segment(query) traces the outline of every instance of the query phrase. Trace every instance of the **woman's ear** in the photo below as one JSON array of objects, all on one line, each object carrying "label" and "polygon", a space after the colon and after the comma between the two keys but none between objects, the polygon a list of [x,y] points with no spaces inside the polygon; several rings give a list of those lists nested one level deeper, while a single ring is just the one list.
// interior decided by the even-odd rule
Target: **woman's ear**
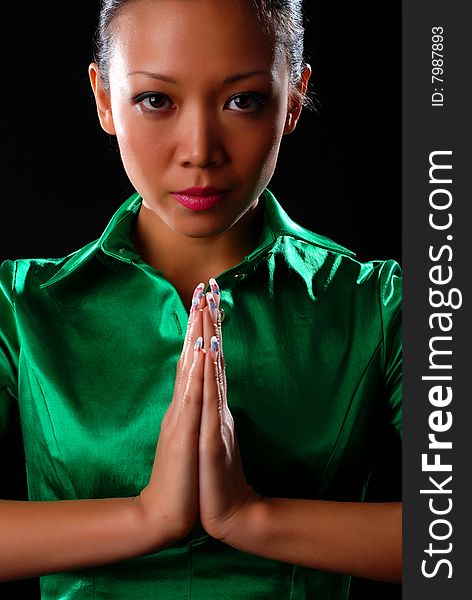
[{"label": "woman's ear", "polygon": [[302,101],[307,92],[308,82],[312,73],[311,66],[307,63],[304,68],[297,88],[296,93],[291,93],[289,98],[288,107],[284,130],[283,134],[286,135],[292,133],[296,126],[300,116],[303,106]]},{"label": "woman's ear", "polygon": [[104,89],[102,79],[99,72],[98,65],[95,63],[90,63],[88,71],[90,81],[95,98],[99,120],[104,131],[111,135],[116,135],[112,112],[110,95],[109,91]]}]

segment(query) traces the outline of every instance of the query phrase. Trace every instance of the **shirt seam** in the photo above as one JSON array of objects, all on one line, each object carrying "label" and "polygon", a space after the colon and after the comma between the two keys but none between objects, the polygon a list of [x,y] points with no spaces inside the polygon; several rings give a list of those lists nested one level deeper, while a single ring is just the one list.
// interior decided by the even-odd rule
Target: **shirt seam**
[{"label": "shirt seam", "polygon": [[355,258],[355,253],[346,248],[345,250],[334,242],[332,243],[336,245],[336,247],[331,247],[327,244],[323,244],[316,241],[303,236],[299,235],[292,231],[281,229],[277,235],[279,237],[289,237],[293,239],[298,241],[302,241],[314,247],[322,249],[332,253],[337,254],[351,258]]},{"label": "shirt seam", "polygon": [[15,321],[16,323],[16,299],[15,295],[16,289],[16,282],[18,265],[17,264],[18,261],[14,260],[13,263],[14,266],[13,273],[11,288],[12,300],[12,307],[14,311]]},{"label": "shirt seam", "polygon": [[350,398],[349,404],[345,412],[342,423],[339,429],[336,439],[320,480],[320,488],[321,488],[331,463],[338,447],[341,436],[347,421],[348,416],[352,408],[353,403],[359,389],[361,383],[379,351],[381,351],[382,341],[381,339],[377,345],[365,367]]},{"label": "shirt seam", "polygon": [[[384,261],[381,267],[381,271],[379,277],[378,299],[380,319],[382,340],[381,339],[382,346],[382,350],[381,354],[382,364],[381,364],[384,381],[387,373],[386,344],[386,331],[384,315],[382,308],[383,304],[382,299],[382,295],[381,276],[389,261]],[[398,424],[391,422],[391,425],[400,436],[402,435],[402,427],[403,423],[402,421]],[[392,314],[391,323],[395,322],[402,312],[402,306],[400,305],[398,309]],[[392,280],[392,275],[389,279]]]},{"label": "shirt seam", "polygon": [[[39,379],[34,370],[35,369],[31,369],[31,373],[33,373],[41,393],[41,395],[45,409],[51,429],[59,458],[62,463],[62,469],[65,476],[66,476],[70,486],[69,491],[72,491],[74,495],[74,500],[79,498],[75,489],[69,472],[65,465],[67,464],[62,455],[61,449],[57,437],[54,425],[51,416],[50,410],[46,400],[43,388]],[[63,481],[63,478],[58,471],[58,464],[57,466],[53,455],[49,451],[49,455],[51,458],[51,463],[58,481]],[[67,487],[63,490],[67,493]]]},{"label": "shirt seam", "polygon": [[296,566],[294,565],[292,565],[291,575],[289,585],[289,597],[288,595],[289,600],[292,600],[293,589],[295,574],[295,570]]},{"label": "shirt seam", "polygon": [[19,365],[20,361],[19,359],[21,352],[21,342],[18,330],[17,308],[16,297],[16,285],[18,266],[18,262],[16,259],[13,263],[13,273],[11,287],[11,303],[15,327],[16,338],[18,346],[18,359],[16,381],[16,402],[18,409],[20,404],[19,399]]},{"label": "shirt seam", "polygon": [[[383,271],[386,267],[388,261],[384,261],[381,268],[381,272],[379,277],[378,298],[377,298],[380,317],[382,340],[382,369],[385,375],[386,367],[386,332],[385,321],[383,312],[382,308],[383,304],[382,299],[381,278]],[[395,321],[402,312],[402,307],[400,306],[392,315],[391,322]]]}]

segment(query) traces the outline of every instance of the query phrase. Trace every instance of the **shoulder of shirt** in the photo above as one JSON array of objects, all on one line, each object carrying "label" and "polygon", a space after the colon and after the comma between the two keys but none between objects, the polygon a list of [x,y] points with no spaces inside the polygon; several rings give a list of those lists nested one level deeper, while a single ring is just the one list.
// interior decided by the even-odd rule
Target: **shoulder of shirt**
[{"label": "shoulder of shirt", "polygon": [[40,289],[66,275],[85,263],[90,258],[95,254],[98,248],[97,239],[63,257],[41,258],[30,258],[6,259],[0,265],[0,276],[3,271],[3,279],[8,279],[12,280],[11,286],[16,288],[21,292],[24,284],[28,276],[34,274],[34,278]]},{"label": "shoulder of shirt", "polygon": [[301,226],[290,218],[268,189],[265,193],[268,200],[268,212],[273,214],[271,221],[276,223],[277,231],[274,232],[274,237],[283,237],[290,240],[292,245],[300,249],[311,249],[306,253],[311,255],[315,263],[327,254],[331,254],[334,261],[333,269],[337,271],[337,267],[341,262],[348,268],[343,271],[350,272],[358,285],[374,278],[382,282],[386,282],[394,279],[395,281],[401,277],[401,268],[398,262],[393,259],[358,260],[356,253],[329,238]]},{"label": "shoulder of shirt", "polygon": [[266,212],[269,225],[272,229],[274,239],[283,236],[288,236],[292,238],[297,239],[317,247],[348,256],[355,256],[354,252],[339,244],[327,237],[312,231],[300,225],[291,219],[282,206],[268,189],[266,189],[263,196],[266,202]]},{"label": "shoulder of shirt", "polygon": [[11,263],[15,265],[16,278],[20,291],[28,274],[34,272],[35,284],[42,289],[59,281],[82,267],[99,252],[103,249],[103,244],[119,223],[131,213],[135,213],[139,209],[141,197],[135,193],[123,203],[111,218],[100,238],[90,242],[84,246],[62,257],[46,258],[21,258],[13,261],[7,260],[3,262],[2,266]]}]

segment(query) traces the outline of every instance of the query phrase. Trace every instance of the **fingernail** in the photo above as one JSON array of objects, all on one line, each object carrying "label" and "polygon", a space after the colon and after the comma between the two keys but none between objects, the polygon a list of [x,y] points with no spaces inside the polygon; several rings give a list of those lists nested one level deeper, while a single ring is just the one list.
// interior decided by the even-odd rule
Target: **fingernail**
[{"label": "fingernail", "polygon": [[200,302],[200,301],[203,296],[203,291],[206,285],[202,282],[198,284],[198,285],[195,289],[193,294],[191,307],[190,309],[189,316],[193,316],[195,312],[196,308]]},{"label": "fingernail", "polygon": [[217,360],[217,355],[219,348],[218,341],[216,336],[212,336],[211,339],[211,346],[210,351],[212,359],[215,361]]},{"label": "fingernail", "polygon": [[211,316],[214,323],[217,323],[218,319],[218,315],[217,312],[218,308],[214,297],[212,292],[208,292],[206,295],[207,302],[209,306]]},{"label": "fingernail", "polygon": [[197,339],[194,346],[194,354],[197,355],[202,349],[203,341],[203,337],[201,336],[197,338]]},{"label": "fingernail", "polygon": [[212,292],[218,304],[219,304],[219,300],[221,296],[220,291],[220,289],[217,283],[215,278],[210,278],[209,283],[211,288],[211,292]]}]

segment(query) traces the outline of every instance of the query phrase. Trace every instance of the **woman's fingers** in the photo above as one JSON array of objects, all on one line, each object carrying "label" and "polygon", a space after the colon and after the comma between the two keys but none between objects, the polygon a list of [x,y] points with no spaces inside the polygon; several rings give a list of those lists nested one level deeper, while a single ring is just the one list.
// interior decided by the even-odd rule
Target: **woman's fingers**
[{"label": "woman's fingers", "polygon": [[218,539],[224,539],[232,514],[238,514],[251,490],[246,481],[235,434],[234,421],[228,406],[225,391],[222,384],[218,337],[214,333],[215,324],[207,306],[203,312],[204,341],[207,351],[205,358],[203,390],[203,402],[201,418],[199,449],[199,482],[200,518],[203,526],[208,533]]},{"label": "woman's fingers", "polygon": [[169,418],[179,421],[183,417],[182,426],[187,431],[198,436],[201,409],[202,407],[202,396],[204,369],[204,355],[206,351],[204,348],[203,333],[202,309],[198,308],[195,312],[187,351],[181,368],[176,378],[176,384],[172,401],[173,408],[170,412]]},{"label": "woman's fingers", "polygon": [[[226,394],[226,385],[225,364],[223,350],[223,346],[221,322],[221,314],[217,307],[217,302],[213,292],[206,293],[206,299],[209,310],[209,314],[212,322],[207,325],[214,332],[211,334],[216,336],[218,343],[218,352],[217,356],[218,368],[218,374],[219,382],[225,394]],[[208,339],[208,344],[210,343]]]},{"label": "woman's fingers", "polygon": [[[198,440],[200,425],[203,395],[202,394],[204,378],[204,356],[206,351],[203,347],[203,338],[201,334],[196,340],[193,349],[193,360],[187,377],[178,398],[179,404],[178,417],[181,422],[182,428],[194,436],[195,448],[198,448]],[[201,313],[196,317],[201,324]]]},{"label": "woman's fingers", "polygon": [[219,307],[221,298],[221,294],[220,289],[217,282],[215,278],[210,278],[209,283],[211,291],[212,295],[213,294],[216,301],[217,306]]},{"label": "woman's fingers", "polygon": [[196,339],[202,335],[202,329],[201,320],[195,318],[203,307],[205,303],[203,292],[205,285],[202,281],[196,287],[193,294],[188,320],[186,333],[180,357],[177,366],[175,385],[174,390],[174,394],[179,388],[185,380],[193,361],[193,350]]},{"label": "woman's fingers", "polygon": [[[176,383],[172,400],[162,420],[150,482],[140,494],[140,500],[148,513],[165,533],[169,540],[176,541],[187,535],[193,526],[197,517],[199,501],[198,486],[198,457],[203,391],[204,361],[202,309],[193,310],[193,317],[188,329],[184,346],[176,375]],[[195,306],[199,304],[200,298]]]},{"label": "woman's fingers", "polygon": [[224,391],[226,397],[227,386],[226,377],[226,365],[224,356],[223,341],[221,322],[221,312],[218,311],[217,329],[218,335],[218,344],[219,342],[218,353],[219,375]]},{"label": "woman's fingers", "polygon": [[196,338],[195,332],[196,316],[199,310],[200,310],[204,307],[205,301],[203,292],[206,285],[202,282],[196,286],[193,294],[192,299],[187,326],[187,330],[182,352],[184,360],[187,364],[192,362],[193,358],[191,355]]},{"label": "woman's fingers", "polygon": [[221,422],[220,418],[225,406],[226,401],[224,388],[222,384],[221,369],[218,359],[219,351],[219,344],[217,336],[215,334],[215,324],[209,308],[205,308],[202,314],[204,337],[204,344],[207,350],[205,358],[203,388],[203,407],[201,429],[210,439],[220,434],[220,430]]},{"label": "woman's fingers", "polygon": [[219,308],[221,299],[221,291],[218,284],[214,278],[211,278],[209,281],[211,292],[215,299],[218,309],[217,317],[218,317],[216,322],[218,326],[220,349],[219,347],[220,364],[222,368],[223,372],[223,376],[225,377],[225,365],[224,352],[222,340],[222,330],[221,326],[222,320],[222,309]]}]

